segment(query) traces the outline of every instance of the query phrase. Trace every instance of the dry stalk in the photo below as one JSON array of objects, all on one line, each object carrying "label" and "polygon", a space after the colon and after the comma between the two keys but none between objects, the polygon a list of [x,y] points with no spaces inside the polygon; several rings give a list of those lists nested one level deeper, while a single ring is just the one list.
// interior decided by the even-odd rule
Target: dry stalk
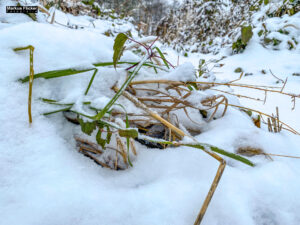
[{"label": "dry stalk", "polygon": [[55,11],[54,11],[51,19],[50,24],[53,24],[55,21]]},{"label": "dry stalk", "polygon": [[134,141],[131,137],[130,140],[130,146],[132,151],[135,156],[137,155],[136,147],[135,146]]},{"label": "dry stalk", "polygon": [[284,157],[291,158],[300,159],[300,157],[299,156],[295,156],[283,155],[279,154],[265,153],[266,154],[270,156]]},{"label": "dry stalk", "polygon": [[29,83],[29,87],[28,104],[28,112],[29,122],[31,125],[32,121],[31,105],[32,101],[32,91],[34,76],[33,59],[34,46],[30,45],[26,47],[16,48],[15,47],[14,51],[19,51],[29,49],[30,53],[30,70]]},{"label": "dry stalk", "polygon": [[[262,87],[262,86],[247,85],[243,84],[239,84],[225,83],[206,82],[189,82],[186,84],[191,83],[206,84],[217,85],[221,85],[230,86],[241,87],[245,88],[254,89],[262,91],[269,92],[277,93],[293,97],[300,97],[300,95],[290,94],[292,93],[281,92],[281,91],[263,88]],[[270,87],[268,88],[272,88],[274,87]]]},{"label": "dry stalk", "polygon": [[[255,112],[262,116],[262,115],[268,117],[268,118],[272,118],[272,116],[270,115],[257,110],[245,107],[240,106],[227,103],[228,106],[230,106],[243,109],[246,110]],[[298,132],[291,127],[285,123],[279,120],[278,121],[278,122],[287,127],[283,127],[281,128],[289,131],[295,134],[300,135]],[[223,102],[222,104],[224,104]]]},{"label": "dry stalk", "polygon": [[[201,104],[205,106],[209,106],[211,108],[205,109],[208,110],[214,108],[215,108],[214,112],[213,112],[208,121],[211,121],[214,116],[216,113],[220,104],[224,104],[225,106],[224,110],[222,114],[222,118],[224,116],[227,110],[228,100],[224,95],[218,95],[220,96],[215,96],[207,98],[201,101]],[[218,99],[221,98],[223,99],[219,102],[218,103],[217,100]],[[217,102],[214,106],[213,103]]]},{"label": "dry stalk", "polygon": [[217,89],[211,88],[209,89],[212,90],[220,92],[231,95],[235,96],[239,98],[245,98],[257,101],[262,101],[262,102],[264,101],[258,98],[255,98],[243,95],[232,93],[225,91]]},{"label": "dry stalk", "polygon": [[282,124],[280,124],[279,115],[278,107],[276,107],[276,113],[275,117],[272,113],[272,117],[268,118],[268,128],[269,132],[279,133],[282,129]]},{"label": "dry stalk", "polygon": [[278,83],[280,80],[281,83],[285,83],[283,80],[274,75],[272,71],[270,70],[272,69],[269,70],[272,76],[276,79],[277,79]]},{"label": "dry stalk", "polygon": [[111,168],[109,166],[102,162],[92,155],[90,154],[86,151],[85,152],[85,147],[81,146],[83,147],[80,147],[79,152],[83,152],[81,153],[88,157],[95,161],[95,162],[103,167],[107,168]]},{"label": "dry stalk", "polygon": [[285,88],[288,78],[287,76],[286,80],[285,80],[280,92],[282,93],[284,88]]},{"label": "dry stalk", "polygon": [[[174,103],[174,104],[170,106],[171,107],[163,112],[162,111],[162,115],[167,114],[172,111],[172,110],[178,106],[178,104],[181,104],[179,103],[175,102],[177,103]],[[183,99],[185,99],[191,95],[191,92],[188,92],[187,94],[183,96]]]},{"label": "dry stalk", "polygon": [[295,108],[296,101],[295,97],[292,97],[291,96],[293,105],[292,110],[296,109]]},{"label": "dry stalk", "polygon": [[242,79],[244,72],[242,72],[239,78],[235,80],[233,80],[227,83],[232,83],[238,81]]}]

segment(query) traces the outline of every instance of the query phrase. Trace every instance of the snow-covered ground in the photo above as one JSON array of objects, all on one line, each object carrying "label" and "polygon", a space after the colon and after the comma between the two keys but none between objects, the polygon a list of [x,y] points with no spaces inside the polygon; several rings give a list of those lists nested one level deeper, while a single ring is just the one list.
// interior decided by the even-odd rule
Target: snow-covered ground
[{"label": "snow-covered ground", "polygon": [[[50,80],[34,79],[33,100],[33,124],[29,127],[27,112],[28,84],[21,84],[18,79],[28,74],[29,62],[28,51],[14,53],[13,48],[26,46],[30,44],[34,46],[34,68],[36,73],[57,69],[75,67],[86,68],[97,62],[105,62],[112,61],[113,38],[102,35],[99,29],[74,30],[46,23],[29,22],[28,18],[22,15],[4,19],[9,23],[0,22],[0,183],[0,225],[26,225],[43,224],[118,225],[122,224],[139,225],[176,225],[193,224],[210,186],[219,163],[201,151],[185,147],[172,148],[165,150],[149,149],[137,143],[139,153],[132,168],[122,171],[115,171],[99,167],[90,160],[77,152],[73,134],[79,130],[65,120],[61,114],[46,116],[40,114],[52,110],[52,106],[43,103],[37,98],[44,97],[58,99],[67,102],[75,101],[82,96],[91,76],[91,72],[64,78]],[[296,225],[300,223],[300,196],[299,191],[300,163],[299,159],[276,157],[271,161],[262,155],[249,158],[257,164],[253,169],[230,159],[203,221],[203,224],[237,225],[278,224]],[[240,76],[233,71],[238,67],[253,75],[244,77],[239,83],[279,86],[269,70],[282,79],[289,78],[284,91],[299,94],[300,77],[291,74],[300,72],[300,51],[274,50],[262,48],[254,39],[243,54],[231,56],[226,51],[217,56],[207,55],[192,55],[188,58],[180,57],[180,64],[187,60],[197,65],[200,58],[220,57],[225,53],[228,57],[219,63],[224,63],[224,67],[212,69],[218,79],[233,80]],[[261,129],[255,127],[248,116],[233,108],[223,117],[206,124],[204,131],[195,138],[199,141],[215,145],[232,152],[241,146],[251,146],[263,149],[267,153],[300,156],[300,136],[284,131],[276,134],[268,132],[266,126]],[[240,99],[241,104],[270,114],[275,112],[275,106],[279,107],[280,119],[300,132],[299,104],[297,99],[295,110],[291,110],[292,105],[289,97],[276,94],[268,94],[266,104],[245,99]],[[100,68],[94,84],[101,84],[93,87],[86,98],[97,99],[99,91],[107,96],[112,94],[108,86],[126,74],[122,71],[109,68]],[[264,93],[235,87],[236,93],[264,98]],[[124,54],[123,60],[137,60],[137,56],[129,52]],[[171,61],[176,65],[178,55],[167,49]],[[268,74],[261,74],[263,68]]]}]

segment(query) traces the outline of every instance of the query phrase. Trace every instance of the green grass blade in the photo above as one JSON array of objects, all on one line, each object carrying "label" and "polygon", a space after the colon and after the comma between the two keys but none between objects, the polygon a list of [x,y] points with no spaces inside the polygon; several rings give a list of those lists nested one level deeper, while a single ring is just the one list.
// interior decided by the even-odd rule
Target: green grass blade
[{"label": "green grass blade", "polygon": [[66,111],[70,110],[72,106],[69,106],[69,107],[57,110],[45,113],[42,114],[46,116],[47,115],[49,115],[54,114],[60,112]]},{"label": "green grass blade", "polygon": [[164,55],[158,47],[153,48],[156,49],[163,61],[167,68],[170,69],[170,68],[166,59]]},{"label": "green grass blade", "polygon": [[233,153],[231,153],[217,147],[211,145],[199,143],[186,144],[178,142],[176,142],[166,141],[162,139],[150,138],[147,136],[139,134],[138,138],[141,139],[151,142],[155,142],[156,143],[172,145],[177,146],[185,146],[199,149],[204,150],[208,148],[208,149],[212,151],[228,157],[241,162],[250,166],[254,167],[256,165],[249,160],[243,157]]},{"label": "green grass blade", "polygon": [[[73,103],[61,103],[56,100],[44,98],[40,98],[40,100],[41,100],[45,103],[57,105],[66,106],[72,106],[75,104]],[[85,105],[89,105],[92,103],[89,101],[87,101],[82,103]]]},{"label": "green grass blade", "polygon": [[[73,68],[69,68],[71,69],[66,69],[49,71],[35,74],[34,77],[34,79],[39,78],[49,79],[61,77],[66,76],[74,75],[86,72],[93,70],[95,70],[95,68],[91,68],[82,70],[75,69]],[[103,62],[105,63],[100,63],[92,64],[96,67],[100,67],[113,66],[113,62]],[[161,67],[151,63],[144,63],[143,66],[145,66],[159,69],[168,72],[167,70]],[[133,65],[138,63],[136,62],[118,62],[117,64],[119,65],[124,64]],[[29,76],[27,76],[18,80],[22,82],[23,83],[28,82],[29,80]],[[19,50],[21,50],[24,48],[19,48],[15,51]]]},{"label": "green grass blade", "polygon": [[124,91],[134,78],[137,74],[138,72],[141,68],[148,58],[150,56],[146,55],[145,55],[139,64],[135,67],[133,72],[132,73],[128,78],[123,84],[119,90],[115,95],[108,103],[99,114],[98,114],[93,118],[96,120],[100,120],[105,114],[113,105],[121,95],[123,91]]},{"label": "green grass blade", "polygon": [[250,166],[254,167],[256,165],[249,160],[243,157],[233,153],[229,152],[226,151],[217,147],[206,144],[194,143],[196,144],[181,144],[184,146],[196,148],[204,150],[204,149],[209,148],[210,150],[215,152],[233,159],[241,162]]},{"label": "green grass blade", "polygon": [[85,95],[87,95],[90,88],[94,80],[96,73],[97,75],[98,69],[97,68],[93,69],[95,70],[92,76],[87,88],[85,92]]},{"label": "green grass blade", "polygon": [[39,99],[41,100],[45,103],[56,105],[63,106],[73,106],[74,103],[59,103],[58,101],[50,99],[43,98]]},{"label": "green grass blade", "polygon": [[[168,70],[166,70],[166,69],[152,63],[144,63],[143,66],[145,66],[155,68],[168,72]],[[111,66],[113,65],[113,62],[104,62],[100,63],[98,63],[92,64],[96,67],[100,67]],[[117,62],[118,65],[126,64],[130,65],[134,65],[139,63],[137,62]]]},{"label": "green grass blade", "polygon": [[[37,78],[39,78],[50,79],[55,78],[72,75],[74,75],[85,72],[90,71],[95,69],[93,68],[89,69],[81,70],[74,69],[71,69],[57,70],[40,73],[34,75],[35,80]],[[22,78],[19,80],[23,83],[28,82],[29,80],[29,76],[24,77],[26,78]]]}]

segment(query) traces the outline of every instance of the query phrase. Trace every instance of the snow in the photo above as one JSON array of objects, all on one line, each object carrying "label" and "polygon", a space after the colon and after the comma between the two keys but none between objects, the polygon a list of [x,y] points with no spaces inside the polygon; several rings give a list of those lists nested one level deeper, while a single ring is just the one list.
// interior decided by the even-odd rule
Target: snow
[{"label": "snow", "polygon": [[[0,23],[0,65],[0,123],[0,225],[19,224],[25,225],[44,224],[72,224],[89,225],[98,224],[175,225],[192,224],[198,213],[218,167],[218,162],[201,151],[186,147],[170,148],[166,150],[150,149],[137,143],[138,153],[133,167],[123,171],[115,171],[102,168],[77,152],[73,136],[80,133],[80,128],[68,123],[59,113],[48,117],[40,115],[55,108],[40,101],[40,97],[52,98],[66,103],[79,101],[77,106],[83,101],[93,101],[95,107],[103,107],[110,97],[115,93],[109,88],[126,75],[123,67],[117,69],[100,67],[88,96],[82,97],[93,71],[67,77],[48,80],[40,79],[34,80],[32,111],[33,115],[33,125],[28,124],[27,110],[28,84],[21,84],[18,79],[28,74],[29,56],[28,51],[14,52],[13,48],[31,45],[35,46],[34,57],[34,68],[36,73],[57,69],[93,67],[92,63],[112,61],[113,37],[106,37],[97,29],[74,30],[57,25],[51,25],[46,23],[28,22],[23,15],[7,18],[9,24]],[[266,224],[299,224],[300,193],[299,188],[300,165],[298,159],[274,157],[272,162],[262,155],[250,158],[257,166],[252,168],[231,159],[226,158],[228,164],[205,216],[202,224],[232,224],[243,225]],[[285,131],[276,134],[268,132],[266,127],[259,129],[253,125],[250,117],[231,107],[223,117],[207,123],[201,118],[196,119],[203,125],[203,129],[196,139],[200,142],[211,144],[233,152],[240,147],[250,146],[261,148],[267,153],[300,156],[299,144],[300,137]],[[271,74],[269,69],[281,79],[289,78],[285,90],[299,95],[299,78],[291,74],[300,71],[299,60],[299,48],[293,51],[265,49],[254,38],[243,54],[231,56],[226,50],[220,53],[228,56],[219,63],[225,63],[223,67],[211,70],[218,81],[237,79],[241,75],[233,72],[238,67],[254,75],[242,78],[238,83],[280,86]],[[241,98],[239,104],[274,114],[275,106],[279,106],[280,119],[300,131],[299,105],[292,111],[289,97],[276,94],[269,94],[265,104]],[[189,58],[180,58],[180,66],[168,73],[162,72],[156,75],[152,70],[142,69],[137,79],[142,79],[151,75],[159,79],[192,80],[200,58],[220,58],[220,56],[191,54]],[[237,93],[264,98],[263,93],[237,87],[233,90]],[[121,102],[128,112],[136,110],[133,104],[122,98]],[[177,63],[177,55],[167,48],[169,61]],[[122,59],[127,60],[136,60],[136,56],[126,51]],[[211,95],[212,91],[197,92],[193,97]],[[238,104],[238,99],[228,96],[231,103]],[[262,68],[268,72],[264,76],[261,72]],[[188,122],[182,118],[182,123],[187,124]]]}]

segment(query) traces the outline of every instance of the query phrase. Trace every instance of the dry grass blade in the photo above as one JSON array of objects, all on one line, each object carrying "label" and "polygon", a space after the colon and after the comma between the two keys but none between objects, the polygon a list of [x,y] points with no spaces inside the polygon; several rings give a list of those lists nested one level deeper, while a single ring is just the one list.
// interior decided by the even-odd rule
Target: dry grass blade
[{"label": "dry grass blade", "polygon": [[[155,112],[150,110],[146,105],[141,102],[136,98],[126,91],[125,90],[122,94],[128,99],[133,102],[136,106],[142,109],[155,119],[157,120],[166,126],[170,128],[175,132],[181,136],[185,136],[184,132],[179,129],[161,117]],[[119,89],[115,86],[112,88],[117,92]]]},{"label": "dry grass blade", "polygon": [[288,80],[288,76],[286,79],[287,80],[285,80],[280,92],[282,93],[284,88],[285,88],[286,84]]},{"label": "dry grass blade", "polygon": [[282,124],[280,124],[279,115],[279,111],[277,106],[276,108],[276,116],[272,115],[272,117],[268,118],[268,128],[269,132],[279,133],[282,129]]},{"label": "dry grass blade", "polygon": [[295,156],[283,155],[279,154],[265,153],[266,154],[270,156],[283,157],[291,158],[300,159],[300,157],[299,156]]},{"label": "dry grass blade", "polygon": [[[280,91],[279,90],[275,90],[263,88],[263,86],[246,85],[244,84],[223,83],[211,82],[187,82],[187,84],[191,83],[202,84],[219,85],[232,86],[246,88],[258,90],[266,92],[270,92],[277,93],[293,97],[300,97],[300,95],[297,95]],[[267,87],[270,88],[279,88],[277,87]]]},{"label": "dry grass blade", "polygon": [[232,83],[238,81],[242,79],[244,72],[242,72],[239,78],[235,80],[233,80],[227,83]]},{"label": "dry grass blade", "polygon": [[252,97],[239,94],[232,93],[222,90],[211,88],[210,89],[210,90],[216,91],[231,95],[235,96],[239,98],[245,98],[257,101],[260,101],[262,102],[265,101],[258,98],[254,98]]},{"label": "dry grass blade", "polygon": [[[214,108],[215,108],[214,112],[213,112],[208,121],[211,121],[215,115],[217,111],[220,104],[224,104],[225,106],[224,110],[222,114],[222,118],[224,116],[227,110],[228,104],[228,99],[223,95],[218,95],[220,96],[215,96],[207,98],[201,101],[201,102],[204,106],[208,106],[211,107],[205,110],[208,110]],[[221,101],[217,102],[217,99],[221,98],[222,98]],[[212,104],[215,103],[215,105]]]},{"label": "dry grass blade", "polygon": [[272,71],[270,70],[272,69],[269,70],[272,76],[276,79],[277,79],[278,82],[285,83],[283,80],[274,75]]},{"label": "dry grass blade", "polygon": [[43,12],[43,13],[47,14],[48,18],[50,15],[50,14],[47,9],[39,5],[38,7],[39,11]]},{"label": "dry grass blade", "polygon": [[186,109],[186,108],[187,107],[183,108],[186,115],[190,121],[200,126],[201,126],[203,125],[193,120],[189,115]]},{"label": "dry grass blade", "polygon": [[130,140],[130,146],[132,151],[135,156],[137,155],[136,147],[135,146],[134,141],[131,137]]},{"label": "dry grass blade", "polygon": [[[128,165],[127,156],[126,148],[120,137],[118,137],[116,138],[118,149],[120,149],[120,153],[122,157],[125,164]],[[117,162],[117,159],[116,160]]]},{"label": "dry grass blade", "polygon": [[110,168],[109,166],[99,160],[91,154],[89,153],[88,152],[87,148],[85,146],[81,146],[79,149],[79,153],[80,152],[86,156],[90,158],[96,163],[101,166],[106,168]]},{"label": "dry grass blade", "polygon": [[[254,109],[251,109],[249,108],[236,105],[227,103],[228,106],[230,106],[246,110],[255,112],[262,116],[262,115],[268,117],[268,118],[272,118],[273,116],[270,115]],[[299,132],[298,132],[291,127],[285,123],[281,121],[278,118],[278,122],[285,126],[281,128],[289,131],[295,134],[300,135]]]},{"label": "dry grass blade", "polygon": [[[163,112],[162,111],[162,115],[167,114],[172,111],[172,110],[178,106],[178,104],[179,104],[181,103],[177,102],[175,103],[168,108],[170,109],[168,109]],[[187,94],[183,96],[183,99],[185,99],[191,95],[191,92],[187,93]]]}]

